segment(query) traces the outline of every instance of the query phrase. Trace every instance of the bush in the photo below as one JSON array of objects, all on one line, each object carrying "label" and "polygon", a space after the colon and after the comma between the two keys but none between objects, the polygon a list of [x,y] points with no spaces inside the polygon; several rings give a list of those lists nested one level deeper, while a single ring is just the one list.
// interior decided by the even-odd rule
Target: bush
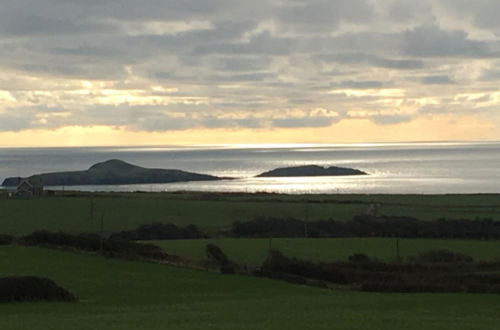
[{"label": "bush", "polygon": [[192,239],[207,238],[207,235],[201,232],[196,226],[191,224],[184,227],[178,227],[173,224],[154,223],[152,224],[145,224],[140,226],[133,230],[117,232],[110,236],[111,239],[130,240],[156,240],[179,239]]},{"label": "bush", "polygon": [[[321,263],[302,260],[285,256],[279,251],[273,249],[256,274],[272,278],[278,278],[290,281],[307,280],[311,279],[345,285],[350,285],[365,291],[388,292],[483,292],[496,293],[500,288],[500,278],[495,274],[484,274],[479,272],[478,264],[473,262],[466,256],[440,251],[430,254],[433,258],[424,258],[427,263],[388,263],[369,259],[366,255],[358,254],[351,256],[351,261],[347,262]],[[492,264],[493,270],[498,270],[498,264]],[[438,263],[430,263],[429,260],[438,260]],[[452,263],[443,262],[448,261]]]},{"label": "bush", "polygon": [[273,271],[268,271],[260,269],[259,269],[254,272],[255,277],[256,276],[263,277],[280,280],[283,280],[290,283],[298,284],[302,285],[307,284],[307,282],[306,278],[292,274],[284,273]]},{"label": "bush", "polygon": [[[72,248],[89,251],[100,251],[100,236],[93,234],[86,234],[74,235],[61,232],[37,231],[22,239],[28,244],[35,245],[48,245],[60,247]],[[168,256],[157,246],[152,244],[148,244],[112,239],[103,239],[103,252],[107,254],[114,255],[128,256],[161,259]]]},{"label": "bush", "polygon": [[366,283],[361,286],[361,291],[372,292],[401,293],[444,293],[461,292],[465,290],[465,288],[455,285],[450,284],[448,285],[417,284],[405,283]]},{"label": "bush", "polygon": [[206,249],[206,254],[208,259],[215,262],[216,263],[222,265],[229,264],[231,263],[229,259],[219,246],[212,244],[207,244]]},{"label": "bush", "polygon": [[369,257],[365,254],[361,253],[357,253],[348,257],[348,260],[351,262],[357,262],[355,263],[364,262],[369,262],[371,261],[370,257]]},{"label": "bush", "polygon": [[222,250],[221,248],[216,245],[212,244],[208,244],[206,247],[206,251],[207,257],[210,261],[219,266],[220,266],[220,271],[225,274],[231,274],[235,272],[235,265],[227,256]]},{"label": "bush", "polygon": [[434,250],[432,251],[426,252],[416,256],[417,257],[410,258],[411,261],[417,263],[472,263],[474,262],[473,258],[467,255],[453,252],[445,250]]},{"label": "bush", "polygon": [[331,265],[324,263],[317,263],[290,257],[284,255],[278,250],[271,250],[267,258],[261,267],[261,271],[268,274],[273,273],[281,274],[286,274],[298,276],[310,279],[314,279],[324,281],[340,284],[346,284],[351,283],[355,279],[351,276],[351,272],[333,267]]},{"label": "bush", "polygon": [[66,302],[76,301],[77,299],[74,295],[58,285],[50,279],[37,277],[31,277],[12,277],[0,278],[0,302],[22,302],[45,301],[68,301]]},{"label": "bush", "polygon": [[358,237],[391,237],[414,238],[435,238],[500,239],[500,222],[489,219],[461,220],[453,220],[439,219],[435,221],[423,221],[411,217],[395,216],[385,216],[359,215],[347,222],[341,222],[330,219],[305,222],[301,220],[290,218],[285,219],[275,218],[258,218],[244,222],[237,221],[233,223],[231,231],[233,236],[238,237]]},{"label": "bush", "polygon": [[0,245],[11,245],[14,241],[14,237],[10,235],[0,235]]}]

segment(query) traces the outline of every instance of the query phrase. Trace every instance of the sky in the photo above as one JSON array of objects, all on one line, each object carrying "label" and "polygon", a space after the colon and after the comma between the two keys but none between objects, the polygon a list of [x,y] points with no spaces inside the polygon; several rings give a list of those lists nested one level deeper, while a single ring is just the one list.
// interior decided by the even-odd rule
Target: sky
[{"label": "sky", "polygon": [[161,145],[255,143],[331,143],[413,141],[500,140],[500,0],[276,0],[272,1],[254,0],[0,0],[0,146]]}]

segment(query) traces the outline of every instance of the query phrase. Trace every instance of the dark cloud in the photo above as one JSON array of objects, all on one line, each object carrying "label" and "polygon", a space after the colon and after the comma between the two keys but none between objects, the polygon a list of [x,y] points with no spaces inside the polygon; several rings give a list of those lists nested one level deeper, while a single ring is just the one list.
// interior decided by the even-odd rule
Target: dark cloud
[{"label": "dark cloud", "polygon": [[57,107],[48,107],[44,105],[39,106],[17,107],[8,108],[4,113],[0,113],[0,131],[18,131],[26,129],[45,127],[51,128],[54,127],[59,127],[65,123],[56,124],[47,122],[45,118],[51,115],[56,115],[65,111],[64,109]]},{"label": "dark cloud", "polygon": [[217,82],[258,82],[266,80],[274,75],[270,73],[261,73],[258,72],[254,73],[239,74],[229,75],[212,75],[206,78],[208,81]]},{"label": "dark cloud", "polygon": [[76,2],[69,1],[45,0],[40,1],[32,0],[20,0],[18,1],[3,1],[0,5],[0,34],[16,36],[23,36],[27,37],[44,35],[48,36],[61,35],[82,34],[89,33],[93,34],[98,33],[112,32],[117,30],[110,24],[97,21],[95,16],[85,16],[86,9],[83,9],[83,16]]},{"label": "dark cloud", "polygon": [[425,1],[401,0],[396,0],[391,3],[388,8],[387,12],[390,19],[396,22],[405,23],[410,23],[416,21],[431,23],[433,23],[436,19],[434,15],[432,6],[429,2]]},{"label": "dark cloud", "polygon": [[26,118],[20,115],[10,115],[0,114],[0,131],[14,131],[14,132],[32,128],[31,122]]},{"label": "dark cloud", "polygon": [[371,20],[374,14],[374,10],[369,2],[365,0],[310,0],[306,1],[290,1],[291,6],[285,6],[277,11],[277,17],[279,22],[285,25],[285,28],[290,28],[302,33],[304,30],[313,31],[320,31],[327,32],[337,28],[340,23],[345,22],[365,23]]},{"label": "dark cloud", "polygon": [[227,71],[231,72],[248,71],[259,71],[264,69],[268,67],[271,63],[271,59],[264,57],[253,58],[235,57],[225,57],[221,58],[218,58],[214,60],[213,68],[218,71]]},{"label": "dark cloud", "polygon": [[347,81],[343,81],[337,84],[332,84],[331,87],[349,88],[356,89],[372,89],[381,88],[385,86],[384,82],[378,81],[355,81],[349,80]]},{"label": "dark cloud", "polygon": [[489,29],[492,28],[500,28],[500,21],[498,18],[498,14],[500,11],[500,2],[495,0],[476,0],[472,1],[462,0],[440,0],[441,4],[455,15],[463,19],[465,18],[471,20],[476,26]]},{"label": "dark cloud", "polygon": [[421,26],[414,29],[406,31],[405,36],[405,45],[403,49],[403,53],[410,56],[423,57],[484,57],[490,55],[487,44],[483,42],[469,39],[466,32],[457,30],[451,31],[443,30],[436,26]]},{"label": "dark cloud", "polygon": [[480,80],[487,81],[500,81],[500,69],[484,69],[481,74],[480,79]]},{"label": "dark cloud", "polygon": [[424,67],[424,63],[422,60],[412,59],[397,59],[385,58],[378,56],[369,54],[359,53],[339,53],[341,54],[327,55],[320,55],[315,58],[322,61],[331,62],[335,62],[343,64],[351,64],[355,65],[364,64],[369,66],[385,68],[390,69],[409,70],[414,69],[419,69]]},{"label": "dark cloud", "polygon": [[220,54],[243,55],[241,54],[252,55],[263,55],[268,56],[275,55],[280,55],[284,56],[290,54],[298,52],[306,52],[305,43],[299,41],[298,39],[289,37],[275,37],[268,31],[252,36],[248,42],[232,42],[224,43],[204,44],[194,48],[193,53],[199,55]]},{"label": "dark cloud", "polygon": [[339,120],[334,117],[328,117],[316,116],[314,117],[307,117],[293,118],[295,117],[273,119],[271,122],[273,127],[286,128],[313,127],[325,127],[329,126]]},{"label": "dark cloud", "polygon": [[411,121],[413,120],[413,117],[409,115],[376,115],[371,117],[370,116],[370,120],[377,124],[382,125],[391,125],[398,124]]},{"label": "dark cloud", "polygon": [[455,84],[455,82],[449,77],[445,75],[433,75],[431,76],[427,76],[421,79],[422,84],[429,85],[438,85],[443,84],[441,85],[451,84]]},{"label": "dark cloud", "polygon": [[403,70],[414,69],[419,69],[424,67],[424,61],[420,60],[410,59],[411,60],[405,59],[407,60],[398,59],[400,60],[381,58],[374,58],[372,62],[370,63],[372,64],[379,67],[391,69],[399,69]]},{"label": "dark cloud", "polygon": [[55,54],[65,56],[75,56],[89,58],[114,58],[118,56],[120,52],[116,49],[105,45],[101,46],[93,46],[82,44],[72,47],[64,47],[58,46],[54,47],[51,51]]}]

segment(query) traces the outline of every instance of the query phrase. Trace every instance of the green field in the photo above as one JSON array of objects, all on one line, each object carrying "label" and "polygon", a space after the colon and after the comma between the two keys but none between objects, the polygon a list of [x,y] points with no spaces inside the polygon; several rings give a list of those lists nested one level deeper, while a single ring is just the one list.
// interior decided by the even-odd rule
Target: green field
[{"label": "green field", "polygon": [[344,221],[349,220],[355,215],[362,213],[373,203],[381,203],[380,214],[411,216],[424,220],[434,220],[441,217],[474,219],[478,217],[487,217],[500,220],[500,195],[440,195],[436,196],[424,195],[299,195],[251,194],[153,193],[143,193],[97,194],[93,199],[95,218],[91,220],[91,195],[79,193],[72,196],[67,195],[37,199],[10,199],[0,195],[0,233],[5,234],[24,235],[40,229],[51,230],[60,230],[72,233],[99,231],[99,218],[104,214],[105,232],[109,233],[134,228],[141,224],[148,224],[154,222],[173,223],[179,225],[194,224],[211,233],[230,226],[232,222],[250,220],[259,216],[284,218],[291,217],[308,220],[314,220],[331,218]]},{"label": "green field", "polygon": [[[371,238],[305,239],[276,239],[218,239],[196,240],[174,240],[154,241],[150,242],[162,247],[165,252],[193,259],[206,259],[205,254],[206,245],[210,243],[218,245],[231,259],[239,263],[255,266],[260,265],[267,255],[270,246],[281,251],[286,255],[308,260],[321,261],[332,261],[345,260],[354,253],[363,253],[376,258],[390,261],[396,259],[396,239],[386,238]],[[478,261],[500,259],[500,241],[453,240],[435,239],[399,239],[400,257],[406,257],[413,256],[431,250],[444,249],[469,255]]]},{"label": "green field", "polygon": [[55,330],[104,329],[108,330],[147,329],[328,329],[400,330],[443,330],[447,329],[460,330],[500,329],[500,315],[498,311],[500,295],[452,294],[378,294],[327,290],[250,277],[199,272],[143,262],[115,260],[86,254],[78,254],[37,248],[17,247],[0,247],[0,276],[15,275],[35,275],[49,277],[79,296],[80,303],[21,303],[0,305],[0,329],[19,330],[48,329]]}]

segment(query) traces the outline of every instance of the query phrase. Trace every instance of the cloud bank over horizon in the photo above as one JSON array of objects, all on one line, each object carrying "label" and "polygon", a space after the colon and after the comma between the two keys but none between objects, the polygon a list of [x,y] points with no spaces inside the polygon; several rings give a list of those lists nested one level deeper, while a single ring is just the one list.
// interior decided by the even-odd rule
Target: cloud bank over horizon
[{"label": "cloud bank over horizon", "polygon": [[[332,128],[346,121],[361,120],[384,129],[396,125],[438,118],[451,127],[467,120],[488,123],[493,131],[500,126],[500,22],[497,18],[500,2],[492,0],[423,0],[418,2],[406,0],[280,0],[276,1],[192,0],[101,0],[97,1],[57,0],[18,0],[0,2],[0,132],[22,133],[29,130],[56,130],[68,127],[108,127],[133,132],[172,132],[186,130],[264,130],[269,131]],[[485,135],[479,128],[463,138],[500,138],[500,133]]]}]

